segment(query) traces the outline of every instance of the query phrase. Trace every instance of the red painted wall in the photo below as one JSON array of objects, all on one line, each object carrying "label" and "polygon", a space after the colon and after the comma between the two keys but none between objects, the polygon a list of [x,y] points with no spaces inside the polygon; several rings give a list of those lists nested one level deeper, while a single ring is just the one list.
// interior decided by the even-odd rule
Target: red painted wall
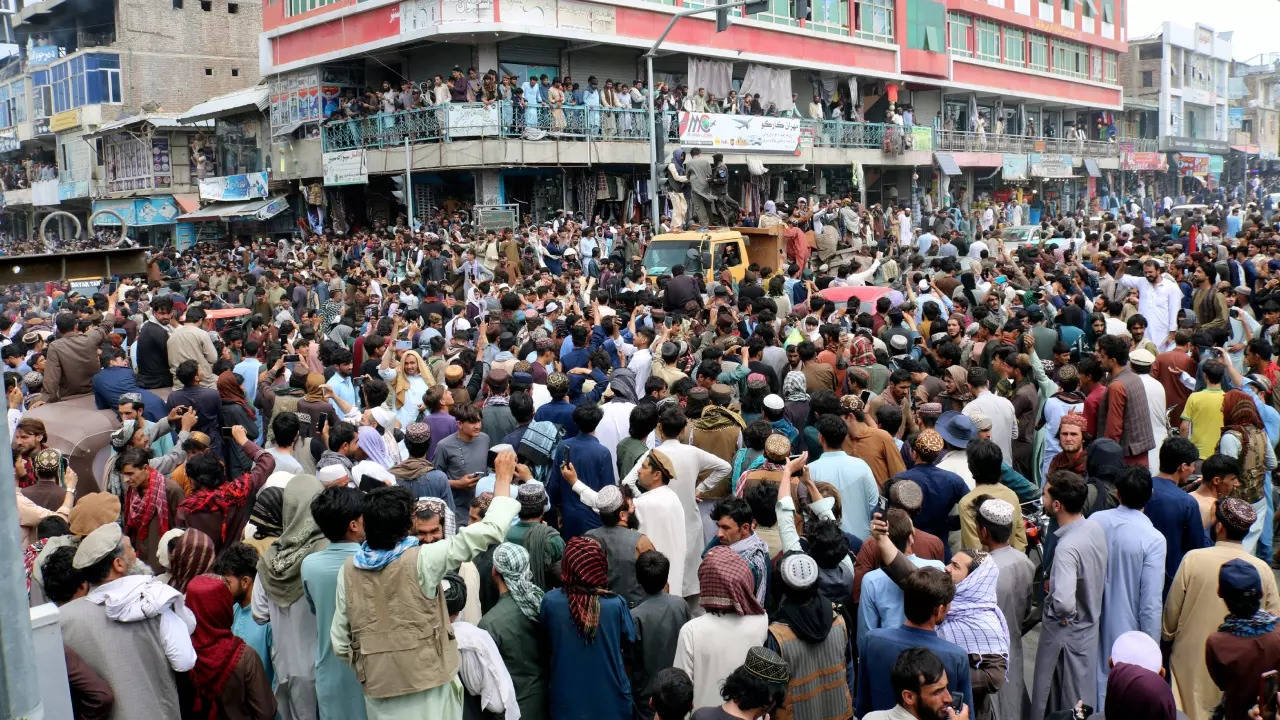
[{"label": "red painted wall", "polygon": [[1033,93],[1043,96],[1070,98],[1073,102],[1115,107],[1121,105],[1122,93],[1119,88],[1109,89],[1069,80],[1029,75],[1015,71],[992,68],[961,62],[953,62],[952,81],[1003,89],[1015,92]]},{"label": "red painted wall", "polygon": [[[1053,2],[1055,22],[1051,23],[1039,20],[1038,11],[1039,0],[1030,0],[1032,16],[1024,15],[1013,10],[1013,0],[1004,0],[1006,7],[991,6],[986,0],[945,0],[949,10],[960,11],[1002,23],[1024,28],[1028,30],[1108,49],[1118,52],[1126,52],[1128,43],[1120,41],[1122,25],[1116,24],[1115,40],[1109,40],[1100,35],[1101,16],[1094,16],[1094,33],[1087,33],[1079,30],[1081,18],[1078,2],[1075,12],[1074,30],[1058,24],[1062,12],[1059,0]],[[1120,18],[1118,7],[1116,18]]]},{"label": "red painted wall", "polygon": [[324,14],[345,7],[357,4],[357,0],[340,0],[332,4],[324,6],[303,14],[285,17],[287,0],[268,0],[262,5],[263,30],[268,31],[284,25]]},{"label": "red painted wall", "polygon": [[304,59],[328,52],[399,35],[400,29],[398,4],[392,4],[365,12],[351,15],[315,25],[272,39],[271,43],[274,63],[278,65]]}]

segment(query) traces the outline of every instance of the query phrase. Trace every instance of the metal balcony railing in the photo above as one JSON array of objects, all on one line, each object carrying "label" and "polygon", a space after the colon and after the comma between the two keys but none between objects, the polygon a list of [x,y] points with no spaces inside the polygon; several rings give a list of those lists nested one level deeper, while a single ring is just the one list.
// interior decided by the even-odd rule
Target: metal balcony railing
[{"label": "metal balcony railing", "polygon": [[[490,138],[539,140],[616,141],[646,142],[650,139],[646,110],[575,106],[556,108],[536,104],[519,109],[507,101],[488,104],[461,103],[324,123],[321,132],[325,152],[359,149],[388,149],[404,145],[406,139],[412,144]],[[1049,153],[1107,157],[1119,155],[1118,142],[1134,142],[1136,150],[1156,150],[1155,140],[1120,138],[1113,142],[945,131],[932,131],[933,150],[1011,153]],[[904,150],[903,127],[878,123],[801,119],[801,145],[822,148]],[[658,115],[668,143],[679,143],[678,112],[667,110]]]}]

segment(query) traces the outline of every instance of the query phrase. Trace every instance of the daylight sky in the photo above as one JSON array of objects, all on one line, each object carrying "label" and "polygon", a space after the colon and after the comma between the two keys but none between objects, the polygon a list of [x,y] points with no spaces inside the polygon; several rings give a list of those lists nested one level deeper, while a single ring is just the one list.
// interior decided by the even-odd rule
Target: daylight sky
[{"label": "daylight sky", "polygon": [[1262,53],[1280,52],[1280,37],[1274,30],[1280,26],[1280,0],[1221,0],[1217,6],[1230,12],[1206,12],[1208,5],[1202,0],[1129,0],[1128,36],[1134,38],[1149,35],[1157,31],[1164,20],[1190,26],[1200,21],[1218,31],[1233,31],[1233,52],[1236,59],[1247,61]]}]

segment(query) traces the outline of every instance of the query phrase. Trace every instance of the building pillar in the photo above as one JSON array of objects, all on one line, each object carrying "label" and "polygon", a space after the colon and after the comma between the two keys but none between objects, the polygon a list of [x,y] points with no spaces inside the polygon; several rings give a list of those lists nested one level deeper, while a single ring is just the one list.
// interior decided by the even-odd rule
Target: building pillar
[{"label": "building pillar", "polygon": [[476,50],[476,65],[478,72],[482,74],[491,69],[497,71],[498,65],[497,43],[478,43]]},{"label": "building pillar", "polygon": [[492,205],[501,204],[499,170],[484,169],[476,172],[476,204]]}]

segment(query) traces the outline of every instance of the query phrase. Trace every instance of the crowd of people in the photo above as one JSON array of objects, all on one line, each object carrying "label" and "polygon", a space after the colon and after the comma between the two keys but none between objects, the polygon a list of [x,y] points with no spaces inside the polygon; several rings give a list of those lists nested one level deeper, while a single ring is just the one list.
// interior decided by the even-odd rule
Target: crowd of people
[{"label": "crowd of people", "polygon": [[[650,234],[562,215],[498,234],[453,221],[153,253],[145,275],[113,278],[97,291],[7,286],[0,339],[31,604],[58,604],[72,700],[79,718],[549,718],[842,719],[1274,717],[1274,699],[1258,692],[1263,673],[1280,668],[1272,477],[1280,431],[1276,330],[1280,327],[1280,234],[1255,205],[1213,207],[1175,221],[1132,204],[1092,222],[1084,212],[1040,216],[1047,242],[1006,242],[1001,226],[1030,208],[862,207],[851,199],[807,197],[748,219],[784,238],[776,263],[704,270],[677,265],[651,278],[642,261]],[[74,428],[90,397],[115,432],[77,439]],[[872,286],[874,300],[843,299],[854,286]]]}]

